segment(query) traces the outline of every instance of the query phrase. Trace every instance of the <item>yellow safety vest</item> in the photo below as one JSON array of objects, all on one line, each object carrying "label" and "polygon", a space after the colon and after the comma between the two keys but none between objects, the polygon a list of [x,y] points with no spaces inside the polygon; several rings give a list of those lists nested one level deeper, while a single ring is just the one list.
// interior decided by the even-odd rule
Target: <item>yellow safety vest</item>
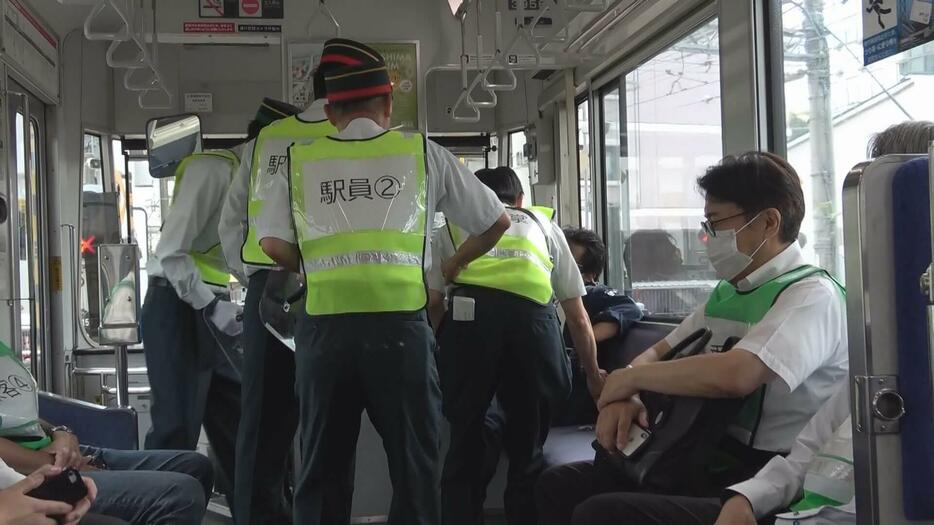
[{"label": "yellow safety vest", "polygon": [[289,150],[292,208],[307,286],[306,310],[309,315],[414,311],[424,308],[427,300],[423,263],[427,231],[427,192],[426,141],[422,135],[389,131],[369,140],[347,141],[327,137],[305,145],[293,145]]},{"label": "yellow safety vest", "polygon": [[[336,132],[336,128],[327,121],[306,122],[301,120],[295,115],[275,122],[263,128],[256,140],[254,145],[249,193],[248,216],[248,228],[241,251],[241,258],[244,263],[255,266],[276,267],[276,263],[262,251],[256,233],[256,224],[261,214],[270,183],[280,170],[286,170],[288,147],[294,143],[306,143]],[[286,172],[282,171],[282,177],[286,176]]]},{"label": "yellow safety vest", "polygon": [[[192,258],[201,276],[203,283],[219,287],[227,287],[232,279],[228,269],[221,245],[219,242],[206,251],[201,252],[193,251],[189,254]],[[220,158],[229,162],[231,167],[228,177],[228,185],[239,165],[239,158],[229,150],[216,150],[197,153],[189,156],[182,160],[176,171],[172,202],[180,189],[181,184],[189,164],[193,159],[211,157]]]},{"label": "yellow safety vest", "polygon": [[[506,208],[512,224],[492,250],[469,264],[455,279],[456,284],[479,286],[509,292],[543,305],[549,303],[553,295],[551,276],[554,265],[549,250],[546,228],[555,214],[552,209],[541,207],[533,207],[528,209]],[[458,247],[468,238],[464,231],[449,222],[448,227],[454,247]]]}]

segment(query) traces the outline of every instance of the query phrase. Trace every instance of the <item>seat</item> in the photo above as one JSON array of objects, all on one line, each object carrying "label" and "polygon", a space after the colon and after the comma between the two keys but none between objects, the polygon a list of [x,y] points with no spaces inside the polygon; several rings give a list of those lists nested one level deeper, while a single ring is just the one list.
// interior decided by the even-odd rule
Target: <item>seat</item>
[{"label": "seat", "polygon": [[[588,401],[590,411],[581,415],[561,418],[563,425],[551,428],[543,450],[546,468],[578,461],[593,460],[594,451],[591,445],[594,439],[594,424],[593,403]],[[675,328],[674,324],[649,321],[641,321],[633,324],[623,336],[600,345],[598,359],[601,368],[611,371],[624,367],[644,351],[666,336]],[[575,383],[570,402],[572,407],[582,406],[590,397],[581,378],[575,378]]]},{"label": "seat", "polygon": [[137,412],[131,408],[118,408],[106,407],[45,392],[39,392],[39,414],[42,419],[56,425],[67,425],[80,438],[81,444],[102,448],[126,450],[136,450],[138,446]]}]

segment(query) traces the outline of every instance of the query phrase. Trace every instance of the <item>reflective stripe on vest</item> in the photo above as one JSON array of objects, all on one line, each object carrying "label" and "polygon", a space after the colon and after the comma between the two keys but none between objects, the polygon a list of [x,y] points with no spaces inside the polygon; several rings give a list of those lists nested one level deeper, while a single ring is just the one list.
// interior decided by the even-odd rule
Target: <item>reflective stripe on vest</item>
[{"label": "reflective stripe on vest", "polygon": [[[823,269],[809,265],[805,265],[777,277],[748,292],[740,292],[733,285],[726,281],[721,281],[712,292],[705,307],[705,315],[708,326],[713,335],[709,345],[715,350],[719,350],[729,338],[742,339],[754,325],[763,319],[783,291],[793,284],[811,276],[818,275],[829,279],[845,294],[844,289]],[[767,384],[748,397],[738,415],[727,431],[730,435],[748,446],[752,447],[765,400]]]},{"label": "reflective stripe on vest", "polygon": [[242,262],[256,266],[276,267],[276,263],[263,252],[260,246],[255,227],[262,211],[267,193],[274,176],[287,176],[286,170],[288,149],[293,143],[304,143],[333,134],[337,130],[328,121],[306,122],[299,120],[295,115],[275,122],[262,129],[254,144],[248,206],[248,228],[241,251]]},{"label": "reflective stripe on vest", "polygon": [[307,283],[306,310],[311,315],[413,311],[423,309],[427,301],[423,262],[428,223],[426,209],[428,182],[424,138],[419,134],[406,134],[390,131],[372,139],[360,141],[344,141],[328,138],[289,148],[289,155],[293,214]]},{"label": "reflective stripe on vest", "polygon": [[[232,279],[220,243],[203,252],[193,251],[189,253],[193,260],[203,282],[210,285],[220,287],[227,287]],[[188,166],[191,161],[198,158],[213,157],[228,161],[231,166],[228,176],[228,185],[239,165],[239,158],[231,152],[226,150],[218,150],[197,153],[183,159],[176,170],[175,181],[175,187],[173,191],[172,204],[180,187]]]},{"label": "reflective stripe on vest", "polygon": [[[506,208],[512,223],[509,228],[491,251],[472,262],[455,279],[456,284],[479,286],[495,289],[511,293],[544,305],[549,303],[553,294],[551,275],[554,266],[550,256],[547,237],[544,228],[551,223],[551,209],[536,207],[529,209]],[[448,227],[455,247],[459,247],[467,239],[467,234],[457,226],[449,223]]]}]

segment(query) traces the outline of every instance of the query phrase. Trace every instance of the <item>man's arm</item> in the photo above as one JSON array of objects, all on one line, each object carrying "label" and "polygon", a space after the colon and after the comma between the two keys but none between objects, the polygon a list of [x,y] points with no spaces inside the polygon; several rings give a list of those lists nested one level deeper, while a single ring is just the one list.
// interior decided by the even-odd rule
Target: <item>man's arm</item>
[{"label": "man's arm", "polygon": [[604,372],[599,368],[597,360],[596,342],[589,319],[580,297],[576,297],[559,302],[565,314],[565,321],[571,336],[577,354],[586,376],[588,389],[595,400],[599,398],[604,387]]},{"label": "man's arm", "polygon": [[54,461],[54,456],[44,452],[31,450],[24,447],[17,443],[5,438],[0,438],[0,459],[12,468],[21,474],[28,475],[43,466],[48,465],[52,465]]},{"label": "man's arm", "polygon": [[634,323],[642,319],[644,313],[632,300],[624,295],[619,295],[612,297],[605,298],[611,300],[611,304],[607,305],[592,319],[594,335],[598,343],[614,338],[623,333]]},{"label": "man's arm", "polygon": [[214,291],[202,281],[201,276],[190,254],[193,242],[207,226],[211,217],[222,204],[230,180],[229,165],[225,160],[210,158],[200,158],[192,161],[180,187],[176,187],[173,203],[165,220],[156,253],[166,277],[180,298],[197,310],[203,309],[215,299]]},{"label": "man's arm", "polygon": [[427,311],[432,329],[436,334],[444,317],[445,310],[444,301],[444,294],[436,290],[430,289],[428,291],[428,304]]},{"label": "man's arm", "polygon": [[260,242],[263,251],[281,267],[293,273],[301,273],[300,256],[300,251],[296,245],[274,237],[263,237]]},{"label": "man's arm", "polygon": [[470,263],[493,249],[502,236],[511,225],[510,217],[504,212],[485,232],[477,236],[470,235],[454,254],[442,263],[442,272],[447,282],[453,282],[459,273]]},{"label": "man's arm", "polygon": [[244,149],[244,157],[228,189],[220,217],[218,231],[224,255],[228,265],[242,284],[246,284],[246,277],[242,262],[242,256],[241,251],[245,241],[248,225],[249,190],[251,176],[253,151],[256,143],[251,141]]}]

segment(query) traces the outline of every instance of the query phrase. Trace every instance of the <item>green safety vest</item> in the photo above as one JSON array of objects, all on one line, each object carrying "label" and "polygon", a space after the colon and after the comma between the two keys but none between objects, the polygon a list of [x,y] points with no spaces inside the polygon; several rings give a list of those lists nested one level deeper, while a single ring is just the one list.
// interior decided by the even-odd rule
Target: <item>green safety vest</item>
[{"label": "green safety vest", "polygon": [[[227,287],[232,279],[226,264],[221,245],[220,242],[206,251],[201,252],[193,251],[190,254],[201,276],[203,282],[210,285],[220,287]],[[183,159],[176,170],[175,183],[172,200],[174,204],[174,197],[178,192],[188,166],[191,161],[198,158],[213,157],[223,159],[231,163],[228,184],[239,166],[239,158],[233,153],[227,150],[216,150],[196,153]]]},{"label": "green safety vest", "polygon": [[0,342],[0,436],[15,441],[22,446],[34,450],[39,450],[51,444],[51,438],[44,432],[39,421],[38,408],[38,392],[35,380],[29,371],[6,344]]},{"label": "green safety vest", "polygon": [[[764,318],[782,292],[793,284],[811,276],[820,275],[829,279],[845,294],[844,288],[826,271],[814,266],[804,265],[777,277],[748,292],[740,292],[733,285],[726,281],[721,281],[712,292],[705,307],[705,316],[712,335],[711,344],[715,347],[722,344],[731,337],[743,338],[749,329]],[[729,434],[746,445],[752,446],[758,426],[766,393],[765,385],[747,398],[737,417],[729,428]]]},{"label": "green safety vest", "polygon": [[[287,163],[287,148],[294,143],[306,143],[336,132],[336,128],[327,120],[312,122],[301,121],[296,115],[275,122],[262,129],[254,144],[248,206],[248,228],[241,251],[241,258],[244,263],[255,266],[274,267],[278,265],[261,249],[256,233],[256,224],[261,214],[269,185],[280,169],[284,170]],[[287,176],[283,170],[282,176]]]},{"label": "green safety vest", "polygon": [[289,150],[292,208],[307,286],[306,310],[309,315],[414,311],[422,310],[427,302],[423,263],[428,224],[427,217],[427,190],[426,141],[422,135],[389,131],[368,140],[345,141],[327,137],[305,145],[293,145]]},{"label": "green safety vest", "polygon": [[[528,209],[506,208],[512,223],[493,249],[465,267],[455,280],[455,284],[479,286],[508,292],[544,305],[549,303],[553,295],[551,275],[554,266],[549,251],[548,238],[545,227],[551,223],[554,213],[553,209],[542,207],[532,207]],[[455,248],[463,244],[468,237],[465,231],[448,222],[448,229]]]}]

